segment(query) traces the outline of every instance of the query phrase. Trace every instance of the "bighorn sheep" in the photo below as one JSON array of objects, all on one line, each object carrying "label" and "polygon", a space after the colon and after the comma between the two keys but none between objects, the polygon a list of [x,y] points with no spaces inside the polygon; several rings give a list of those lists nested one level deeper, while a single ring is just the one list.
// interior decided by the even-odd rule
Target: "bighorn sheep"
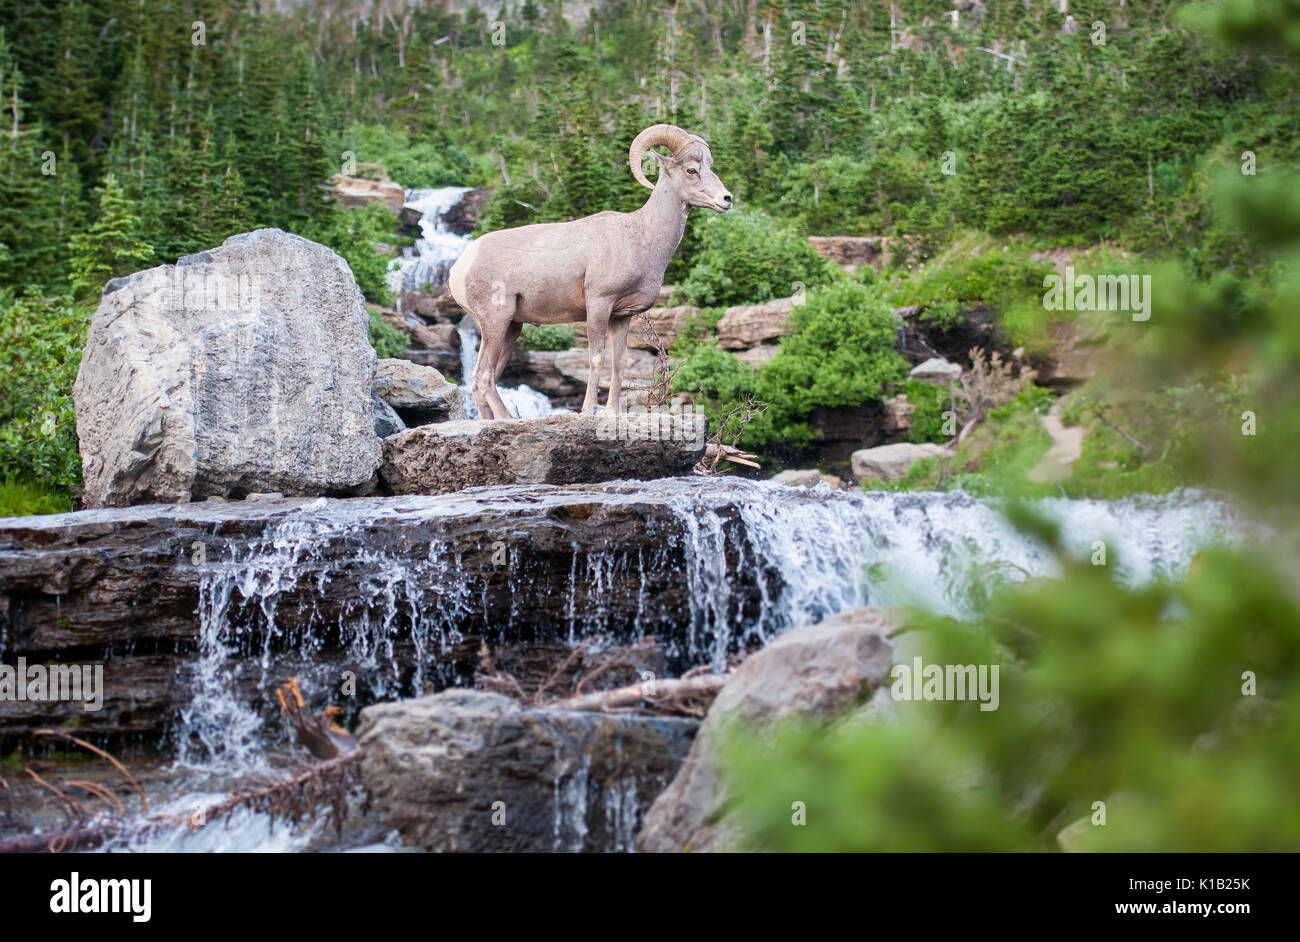
[{"label": "bighorn sheep", "polygon": [[[512,418],[495,387],[523,325],[587,322],[590,370],[582,412],[596,409],[607,336],[612,348],[612,375],[607,407],[617,413],[621,391],[621,370],[631,318],[649,309],[657,299],[666,267],[682,238],[689,209],[694,205],[726,213],[734,200],[712,169],[712,156],[706,141],[677,127],[663,123],[643,130],[630,145],[629,164],[638,182],[654,191],[642,207],[631,213],[607,211],[568,222],[536,224],[486,234],[470,244],[451,269],[448,282],[454,299],[480,324],[481,344],[472,382],[473,397],[482,418]],[[642,172],[642,156],[649,151],[659,169],[655,185]],[[650,149],[662,144],[673,152],[667,157]]]}]

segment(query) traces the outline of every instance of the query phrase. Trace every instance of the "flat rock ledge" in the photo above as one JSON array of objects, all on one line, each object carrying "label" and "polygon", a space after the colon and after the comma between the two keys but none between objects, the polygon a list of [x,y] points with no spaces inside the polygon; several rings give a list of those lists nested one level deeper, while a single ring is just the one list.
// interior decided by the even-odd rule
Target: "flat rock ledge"
[{"label": "flat rock ledge", "polygon": [[467,420],[446,422],[410,429],[385,439],[381,479],[392,494],[447,494],[470,487],[507,484],[580,484],[619,480],[644,480],[688,474],[705,452],[708,419],[700,414],[620,413],[604,415],[559,414],[532,420]]}]

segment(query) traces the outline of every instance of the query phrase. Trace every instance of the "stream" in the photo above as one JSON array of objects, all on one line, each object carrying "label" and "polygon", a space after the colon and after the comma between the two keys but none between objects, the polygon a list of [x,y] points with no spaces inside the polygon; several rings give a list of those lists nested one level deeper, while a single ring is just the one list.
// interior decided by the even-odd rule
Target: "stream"
[{"label": "stream", "polygon": [[[104,510],[0,522],[0,562],[20,544],[47,548],[55,532],[69,535],[58,565],[66,567],[85,546],[73,530],[79,527],[113,545],[115,526],[139,539],[140,527],[156,528],[161,547],[207,532],[223,537],[200,568],[163,559],[156,583],[188,578],[196,600],[196,650],[180,667],[190,699],[173,715],[165,733],[170,756],[146,766],[154,813],[187,813],[217,800],[250,775],[271,775],[292,751],[270,691],[290,673],[300,677],[304,694],[317,708],[336,699],[340,673],[346,669],[366,679],[355,707],[469,683],[468,675],[448,658],[471,635],[501,643],[547,641],[573,645],[598,635],[623,644],[651,633],[664,645],[670,675],[701,663],[721,668],[730,654],[761,644],[792,626],[863,605],[910,605],[968,620],[997,585],[1060,574],[1051,553],[1007,524],[995,503],[960,494],[841,492],[722,477],[586,485],[491,487],[434,497],[327,499]],[[1116,578],[1129,585],[1181,577],[1199,548],[1233,540],[1243,527],[1235,512],[1210,494],[1186,493],[1115,501],[1048,499],[1037,502],[1040,512],[1059,521],[1069,552],[1086,559],[1103,540]],[[338,839],[321,818],[294,827],[241,811],[212,827],[171,829],[113,840],[107,849],[216,850],[395,849],[396,839],[359,820]]]}]

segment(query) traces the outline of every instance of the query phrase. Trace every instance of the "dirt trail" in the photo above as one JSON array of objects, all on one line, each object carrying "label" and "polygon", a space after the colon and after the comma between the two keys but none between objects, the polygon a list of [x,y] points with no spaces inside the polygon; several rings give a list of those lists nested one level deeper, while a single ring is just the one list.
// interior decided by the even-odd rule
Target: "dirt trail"
[{"label": "dirt trail", "polygon": [[1069,479],[1072,474],[1072,464],[1081,457],[1082,442],[1087,430],[1081,426],[1064,427],[1060,417],[1062,408],[1059,401],[1052,406],[1047,415],[1040,417],[1040,421],[1052,440],[1052,445],[1044,457],[1028,474],[1029,480],[1037,483]]}]

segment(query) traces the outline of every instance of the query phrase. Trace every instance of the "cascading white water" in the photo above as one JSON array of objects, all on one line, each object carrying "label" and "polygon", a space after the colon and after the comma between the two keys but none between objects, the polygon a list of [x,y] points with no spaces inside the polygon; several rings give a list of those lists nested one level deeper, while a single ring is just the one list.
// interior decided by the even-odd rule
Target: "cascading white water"
[{"label": "cascading white water", "polygon": [[[484,604],[456,559],[457,547],[435,540],[417,556],[370,547],[385,522],[431,520],[478,511],[520,510],[545,514],[567,505],[597,500],[606,505],[653,503],[669,508],[675,531],[660,549],[638,550],[633,557],[575,544],[566,597],[590,588],[598,601],[619,577],[634,575],[638,586],[672,566],[686,590],[689,625],[678,659],[721,666],[738,645],[764,642],[790,627],[861,605],[914,605],[962,619],[974,617],[992,587],[1060,573],[1054,556],[1006,522],[996,503],[955,494],[891,494],[811,490],[734,478],[675,478],[574,489],[546,486],[485,488],[470,495],[340,501],[321,499],[294,509],[257,541],[210,567],[201,589],[201,649],[193,675],[197,695],[183,718],[189,744],[181,744],[181,759],[197,790],[214,792],[212,772],[264,771],[257,747],[269,740],[261,716],[234,691],[230,651],[257,655],[263,678],[274,676],[272,643],[289,641],[307,657],[324,642],[314,629],[287,639],[276,614],[304,604],[302,590],[326,592],[335,567],[362,567],[367,576],[356,607],[319,631],[334,630],[346,650],[345,663],[365,665],[380,698],[397,695],[398,644],[421,665],[459,640],[457,626]],[[1059,523],[1065,547],[1080,558],[1090,558],[1098,541],[1106,544],[1108,566],[1120,582],[1131,585],[1181,577],[1198,549],[1239,539],[1245,527],[1229,506],[1206,494],[1188,493],[1114,501],[1038,500],[1036,509]],[[568,606],[562,633],[571,643],[626,628],[627,614],[597,603]],[[222,849],[306,846],[311,830],[251,825],[229,839]],[[579,844],[582,826],[576,784],[556,782],[556,846]],[[537,584],[513,554],[505,573],[513,607],[535,605]],[[618,806],[603,811],[631,829],[635,810]],[[304,678],[305,693],[328,696],[329,680]],[[202,800],[177,797],[169,805],[183,810],[202,806]],[[421,605],[423,588],[438,587],[438,605]],[[631,631],[640,633],[643,601],[639,595]],[[171,835],[166,846],[204,847]],[[342,543],[348,553],[326,552]],[[762,598],[755,610],[753,586]]]},{"label": "cascading white water", "polygon": [[[442,220],[443,214],[458,204],[470,188],[462,187],[444,187],[433,189],[413,189],[406,192],[406,205],[423,213],[419,223],[421,235],[403,256],[392,263],[387,278],[388,287],[398,299],[406,292],[445,285],[450,267],[469,245],[473,238],[448,231]],[[458,331],[461,344],[462,388],[468,418],[480,418],[470,389],[478,348],[479,336],[471,319],[467,318]],[[516,389],[497,387],[503,400],[514,415],[522,419],[543,417],[555,411],[547,397],[524,384]]]},{"label": "cascading white water", "polygon": [[[667,507],[676,523],[661,547],[629,556],[618,547],[575,547],[565,595],[567,625],[557,626],[557,635],[576,641],[613,631],[629,611],[605,606],[609,588],[628,579],[640,587],[668,566],[679,567],[689,623],[680,656],[720,665],[738,644],[765,641],[790,627],[861,605],[913,605],[962,619],[974,617],[991,587],[1032,577],[1058,575],[1052,553],[1007,523],[996,503],[956,494],[815,491],[735,478],[674,478],[572,489],[545,486],[483,488],[469,496],[375,499],[362,502],[319,499],[288,514],[267,535],[209,569],[202,587],[200,685],[211,686],[211,727],[246,738],[247,729],[221,701],[227,648],[256,636],[263,675],[271,664],[272,648],[287,646],[275,614],[293,591],[298,611],[313,588],[326,589],[333,567],[363,567],[366,577],[357,603],[330,628],[347,648],[348,660],[375,671],[382,696],[385,676],[396,682],[395,644],[407,643],[419,659],[458,641],[457,628],[483,604],[470,574],[457,564],[457,547],[435,539],[413,559],[403,544],[392,551],[370,545],[390,517],[406,525],[463,513],[514,510],[543,515],[555,508],[596,500],[608,507],[653,503]],[[1114,501],[1047,499],[1036,502],[1039,512],[1059,522],[1065,546],[1082,559],[1093,555],[1096,542],[1105,542],[1108,568],[1126,585],[1180,577],[1197,549],[1234,538],[1241,526],[1228,506],[1204,495],[1189,493]],[[503,574],[512,605],[533,606],[538,589],[524,559],[512,557]],[[259,623],[254,629],[230,615],[251,605]],[[630,633],[641,632],[645,599],[638,598]],[[206,743],[201,709],[190,725]],[[310,636],[290,639],[309,649],[322,641]],[[755,614],[751,603],[755,585],[762,601]],[[590,602],[580,607],[574,601],[580,590]],[[326,550],[342,544],[346,554]]]},{"label": "cascading white water", "polygon": [[447,271],[472,240],[468,235],[462,236],[448,230],[442,222],[442,214],[457,204],[470,189],[466,187],[444,187],[432,189],[413,189],[406,192],[405,205],[422,212],[419,224],[421,235],[402,257],[391,264],[387,279],[389,290],[399,298],[407,291],[420,290],[427,285],[440,286],[446,283]]}]

